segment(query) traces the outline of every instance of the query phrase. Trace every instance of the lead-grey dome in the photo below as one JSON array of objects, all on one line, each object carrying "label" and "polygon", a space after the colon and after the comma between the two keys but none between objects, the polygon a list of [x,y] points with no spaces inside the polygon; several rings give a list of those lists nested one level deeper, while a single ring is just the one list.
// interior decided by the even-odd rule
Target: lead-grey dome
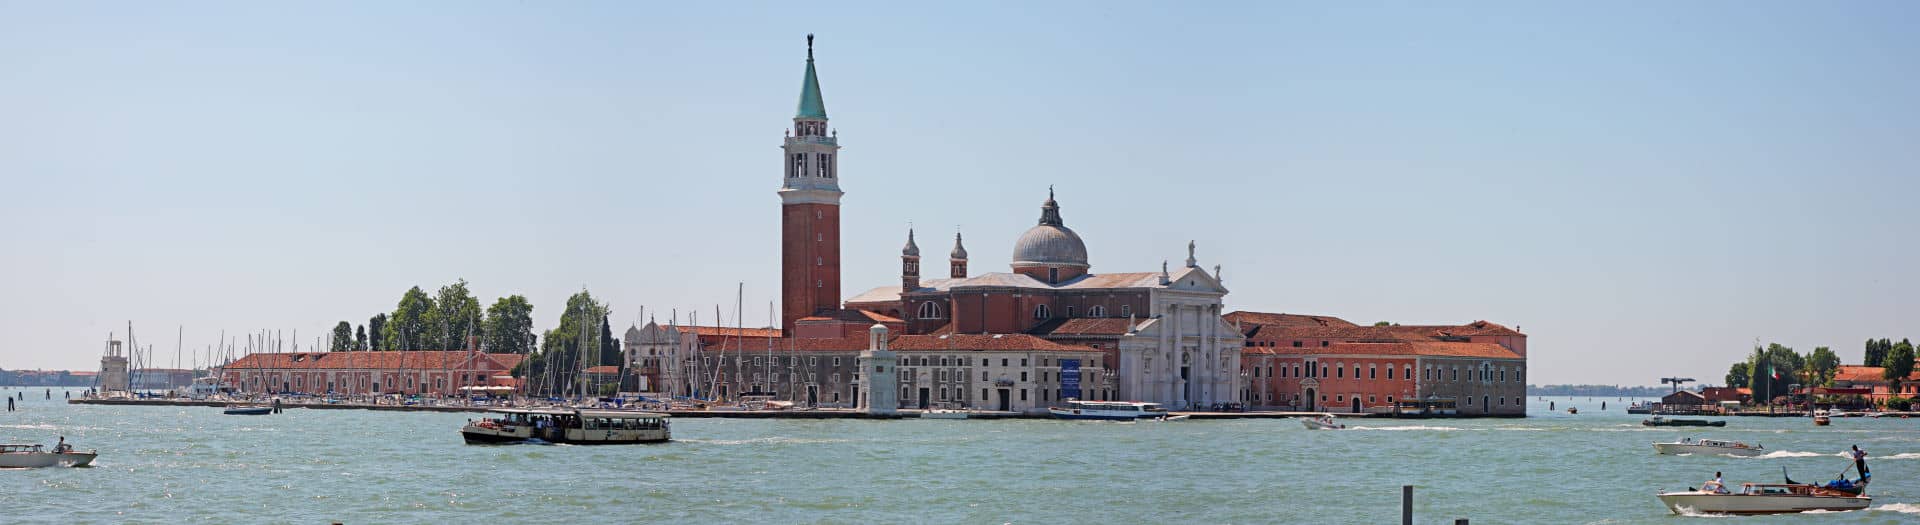
[{"label": "lead-grey dome", "polygon": [[1069,228],[1065,227],[1059,213],[1059,207],[1050,190],[1048,199],[1043,205],[1039,224],[1025,232],[1016,242],[1013,252],[1013,266],[1051,266],[1089,268],[1087,250],[1081,238]]}]

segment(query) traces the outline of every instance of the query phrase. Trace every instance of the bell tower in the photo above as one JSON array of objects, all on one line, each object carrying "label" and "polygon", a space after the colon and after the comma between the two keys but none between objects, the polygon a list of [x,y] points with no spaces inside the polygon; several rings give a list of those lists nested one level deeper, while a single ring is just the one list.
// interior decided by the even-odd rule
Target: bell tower
[{"label": "bell tower", "polygon": [[796,319],[838,309],[840,300],[839,205],[842,192],[837,183],[837,133],[830,131],[813,59],[813,35],[809,34],[806,67],[797,111],[783,144],[784,181],[778,191],[782,204],[782,328],[785,335],[791,338]]}]

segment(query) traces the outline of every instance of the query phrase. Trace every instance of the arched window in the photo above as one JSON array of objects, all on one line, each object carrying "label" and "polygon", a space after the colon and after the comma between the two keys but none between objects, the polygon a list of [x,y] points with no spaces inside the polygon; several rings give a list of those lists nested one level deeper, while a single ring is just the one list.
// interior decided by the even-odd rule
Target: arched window
[{"label": "arched window", "polygon": [[[1368,379],[1377,379],[1378,375],[1378,370],[1377,365],[1373,364],[1368,364]],[[1358,367],[1356,364],[1356,377],[1358,374]]]},{"label": "arched window", "polygon": [[942,314],[940,306],[934,302],[929,301],[923,303],[919,308],[918,316],[922,319],[935,319],[940,318]]},{"label": "arched window", "polygon": [[1106,316],[1106,310],[1103,306],[1095,305],[1097,306],[1090,307],[1088,311],[1088,316],[1098,318]]},{"label": "arched window", "polygon": [[1034,315],[1036,319],[1047,319],[1051,318],[1050,310],[1046,304],[1039,304],[1035,309],[1035,313]]},{"label": "arched window", "polygon": [[1345,367],[1344,363],[1338,363],[1334,367],[1336,378],[1344,378],[1344,373]]}]

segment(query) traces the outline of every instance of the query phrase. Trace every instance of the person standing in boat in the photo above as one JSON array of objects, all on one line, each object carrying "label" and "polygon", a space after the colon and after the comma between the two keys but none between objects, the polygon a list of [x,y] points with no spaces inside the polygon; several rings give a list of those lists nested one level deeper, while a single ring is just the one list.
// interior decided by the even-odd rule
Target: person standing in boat
[{"label": "person standing in boat", "polygon": [[1869,471],[1864,459],[1868,454],[1859,448],[1857,444],[1852,446],[1849,456],[1854,459],[1856,468],[1859,472],[1861,477],[1861,484],[1866,483],[1870,477]]}]

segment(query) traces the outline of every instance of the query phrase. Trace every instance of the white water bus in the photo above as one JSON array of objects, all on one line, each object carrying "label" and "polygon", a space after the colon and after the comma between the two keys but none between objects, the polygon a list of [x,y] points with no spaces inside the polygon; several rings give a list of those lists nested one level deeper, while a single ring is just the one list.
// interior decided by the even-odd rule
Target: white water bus
[{"label": "white water bus", "polygon": [[462,428],[463,439],[469,444],[490,444],[536,442],[579,444],[625,444],[666,442],[670,440],[670,418],[667,414],[616,410],[588,410],[568,408],[545,409],[496,409],[491,411],[501,417],[472,420]]},{"label": "white water bus", "polygon": [[1049,414],[1057,418],[1075,420],[1112,420],[1125,421],[1149,418],[1165,418],[1169,413],[1157,403],[1116,401],[1091,401],[1069,400],[1064,407],[1048,407]]}]

